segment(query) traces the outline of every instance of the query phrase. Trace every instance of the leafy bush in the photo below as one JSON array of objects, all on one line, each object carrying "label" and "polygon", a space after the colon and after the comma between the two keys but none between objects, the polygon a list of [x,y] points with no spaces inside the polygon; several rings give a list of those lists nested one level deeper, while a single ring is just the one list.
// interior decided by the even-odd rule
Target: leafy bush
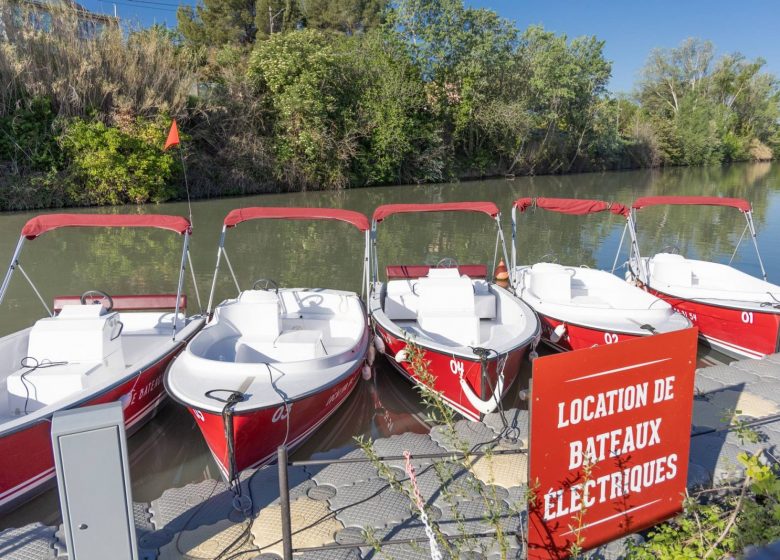
[{"label": "leafy bush", "polygon": [[348,110],[350,76],[344,74],[334,46],[323,32],[308,29],[286,34],[277,34],[257,45],[250,59],[248,77],[260,95],[267,94],[275,118],[274,141],[277,163],[277,177],[305,189],[313,187],[345,187],[348,183],[347,164],[354,151],[354,137],[350,131],[353,119]]},{"label": "leafy bush", "polygon": [[73,204],[87,205],[161,202],[176,196],[176,190],[170,182],[178,170],[178,162],[171,152],[162,152],[166,134],[166,124],[139,119],[126,130],[106,126],[103,122],[74,119],[68,125],[60,139],[60,144],[68,162],[68,197]]},{"label": "leafy bush", "polygon": [[14,110],[5,116],[0,116],[0,162],[5,161],[11,165],[13,173],[22,174],[31,171],[50,171],[61,163],[61,153],[55,138],[57,126],[50,99],[43,97],[35,97],[18,103]]}]

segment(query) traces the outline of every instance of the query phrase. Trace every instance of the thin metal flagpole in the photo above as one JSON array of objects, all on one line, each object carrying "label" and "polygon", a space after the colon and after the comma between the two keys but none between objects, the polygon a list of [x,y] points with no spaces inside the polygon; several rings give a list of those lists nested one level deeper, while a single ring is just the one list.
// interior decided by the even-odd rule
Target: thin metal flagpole
[{"label": "thin metal flagpole", "polygon": [[183,150],[180,142],[178,145],[182,166],[185,185],[185,189],[187,198],[189,217],[190,224],[194,226],[193,222],[190,195],[188,184],[185,161],[183,155]]}]

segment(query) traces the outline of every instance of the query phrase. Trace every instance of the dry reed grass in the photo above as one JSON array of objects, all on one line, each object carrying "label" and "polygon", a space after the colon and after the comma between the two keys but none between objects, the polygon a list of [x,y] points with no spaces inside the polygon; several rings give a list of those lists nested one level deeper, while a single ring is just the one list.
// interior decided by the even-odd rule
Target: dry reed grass
[{"label": "dry reed grass", "polygon": [[13,10],[24,9],[8,0],[0,0],[0,17],[5,16],[5,38],[0,37],[0,116],[11,112],[20,99],[41,96],[50,98],[59,116],[66,117],[92,115],[121,126],[123,119],[141,116],[148,117],[161,113],[176,115],[183,114],[188,96],[197,80],[193,62],[174,42],[169,33],[162,29],[136,29],[108,26],[105,31],[90,39],[82,37],[79,31],[77,14],[71,10],[56,9],[52,13],[52,29],[38,32],[29,26],[15,26],[11,24]]}]

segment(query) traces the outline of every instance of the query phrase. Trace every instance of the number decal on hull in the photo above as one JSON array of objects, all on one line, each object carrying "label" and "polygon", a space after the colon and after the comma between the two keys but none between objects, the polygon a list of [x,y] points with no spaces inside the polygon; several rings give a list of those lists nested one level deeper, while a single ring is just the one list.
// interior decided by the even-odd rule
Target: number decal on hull
[{"label": "number decal on hull", "polygon": [[205,421],[204,415],[203,414],[200,410],[196,409],[194,409],[193,412],[193,414],[196,418],[197,419],[202,422]]},{"label": "number decal on hull", "polygon": [[754,320],[753,312],[743,311],[741,314],[741,319],[743,323],[748,324],[753,324]]},{"label": "number decal on hull", "polygon": [[464,365],[462,361],[451,359],[450,362],[450,368],[452,373],[461,376],[464,374]]},{"label": "number decal on hull", "polygon": [[609,333],[605,333],[604,335],[604,339],[606,344],[613,344],[618,342],[619,338],[617,334]]},{"label": "number decal on hull", "polygon": [[283,405],[276,409],[272,417],[272,423],[275,423],[281,420],[287,419],[289,415],[290,411],[292,407],[292,403],[288,405]]}]

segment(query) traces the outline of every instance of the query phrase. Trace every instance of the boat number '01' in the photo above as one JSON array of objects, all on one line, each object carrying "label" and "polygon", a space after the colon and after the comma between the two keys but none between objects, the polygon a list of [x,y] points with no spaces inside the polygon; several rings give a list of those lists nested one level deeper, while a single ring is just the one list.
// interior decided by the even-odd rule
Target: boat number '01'
[{"label": "boat number '01'", "polygon": [[741,314],[741,318],[742,322],[748,324],[752,324],[753,322],[754,317],[753,316],[753,312],[745,311],[744,310]]},{"label": "boat number '01'", "polygon": [[464,375],[464,365],[462,361],[451,359],[450,362],[450,368],[452,373],[458,375]]},{"label": "boat number '01'", "polygon": [[272,419],[272,423],[275,423],[281,420],[288,418],[290,411],[292,407],[292,403],[286,404],[281,406],[275,410]]},{"label": "boat number '01'", "polygon": [[604,334],[604,339],[606,344],[613,344],[618,342],[619,338],[617,334],[609,333],[608,332]]}]

